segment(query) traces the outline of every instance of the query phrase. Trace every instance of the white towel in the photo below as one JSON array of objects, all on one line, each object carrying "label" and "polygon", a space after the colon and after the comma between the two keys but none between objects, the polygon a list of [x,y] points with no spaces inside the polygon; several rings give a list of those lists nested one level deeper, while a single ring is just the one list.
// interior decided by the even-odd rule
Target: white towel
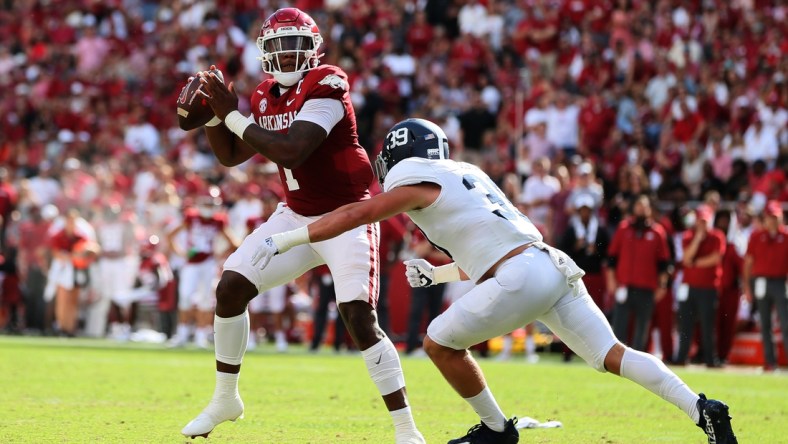
[{"label": "white towel", "polygon": [[575,215],[570,219],[575,232],[576,238],[581,239],[585,239],[586,243],[591,245],[595,244],[599,226],[599,223],[597,217],[591,215],[587,228],[582,222],[579,216]]},{"label": "white towel", "polygon": [[556,267],[567,279],[568,286],[576,291],[577,293],[578,289],[577,283],[586,273],[564,252],[548,245],[543,242],[534,242],[533,246],[548,253],[552,261]]}]

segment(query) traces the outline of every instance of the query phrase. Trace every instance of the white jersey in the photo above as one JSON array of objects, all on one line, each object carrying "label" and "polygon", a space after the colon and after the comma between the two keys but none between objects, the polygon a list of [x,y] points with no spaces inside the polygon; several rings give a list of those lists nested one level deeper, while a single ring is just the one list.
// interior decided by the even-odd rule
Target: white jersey
[{"label": "white jersey", "polygon": [[510,251],[526,243],[542,241],[543,237],[526,216],[519,212],[485,173],[474,165],[447,160],[429,160],[421,158],[408,158],[395,165],[385,177],[384,190],[388,191],[399,186],[412,185],[425,182],[441,185],[441,193],[434,203],[426,208],[408,212],[409,216],[422,230],[431,242],[448,253],[458,265],[474,282],[478,282],[491,267]]}]

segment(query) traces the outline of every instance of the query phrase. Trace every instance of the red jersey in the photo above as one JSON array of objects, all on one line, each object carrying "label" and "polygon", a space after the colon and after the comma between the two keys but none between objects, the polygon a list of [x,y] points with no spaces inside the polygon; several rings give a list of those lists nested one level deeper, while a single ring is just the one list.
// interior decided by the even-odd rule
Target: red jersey
[{"label": "red jersey", "polygon": [[286,133],[306,101],[312,99],[335,99],[341,101],[344,107],[344,117],[336,124],[323,142],[300,166],[291,170],[279,166],[280,177],[285,189],[285,198],[288,206],[299,215],[312,216],[327,213],[343,205],[370,198],[368,188],[373,179],[372,167],[366,152],[358,142],[357,128],[354,110],[351,103],[346,73],[339,68],[331,65],[322,65],[305,73],[299,82],[277,96],[279,86],[275,80],[269,79],[259,84],[251,98],[252,115],[256,123],[267,130]]},{"label": "red jersey", "polygon": [[653,223],[643,230],[636,230],[629,220],[621,222],[615,233],[608,251],[608,256],[617,258],[616,273],[616,278],[620,285],[646,289],[656,289],[658,284],[657,280],[659,272],[658,267],[659,262],[668,261],[670,256],[664,228],[657,223]]},{"label": "red jersey", "polygon": [[52,249],[64,252],[72,253],[76,245],[87,240],[86,237],[77,232],[72,233],[71,235],[67,234],[65,230],[60,230],[51,237],[49,242]]},{"label": "red jersey", "polygon": [[751,234],[746,255],[752,257],[752,263],[751,276],[784,279],[788,274],[788,229],[784,226],[780,226],[775,236],[773,238],[767,230],[760,229]]},{"label": "red jersey", "polygon": [[186,211],[184,222],[186,226],[187,259],[189,263],[197,263],[202,262],[213,256],[215,238],[223,231],[227,224],[227,219],[225,213],[218,213],[209,218],[202,217],[197,210],[190,209]]},{"label": "red jersey", "polygon": [[[710,267],[684,266],[683,282],[694,288],[713,289],[718,288],[721,282],[722,270],[722,259],[719,264]],[[725,254],[726,242],[724,235],[719,229],[710,229],[706,236],[701,242],[695,255],[695,260],[707,256],[716,252],[720,253],[721,257]],[[695,236],[695,230],[686,230],[682,236],[682,244],[685,252]]]}]

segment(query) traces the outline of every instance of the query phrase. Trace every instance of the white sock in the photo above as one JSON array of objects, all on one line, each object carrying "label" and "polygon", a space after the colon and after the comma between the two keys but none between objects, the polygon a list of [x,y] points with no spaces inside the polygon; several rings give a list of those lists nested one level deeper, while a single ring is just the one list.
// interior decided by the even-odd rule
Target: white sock
[{"label": "white sock", "polygon": [[498,432],[504,431],[505,427],[506,417],[500,408],[488,387],[486,387],[479,394],[473,397],[464,399],[469,403],[479,416],[484,423],[491,429]]},{"label": "white sock", "polygon": [[224,318],[215,316],[214,321],[214,335],[215,355],[217,361],[232,365],[240,365],[247,347],[247,343],[249,336],[249,315],[247,310],[243,314],[228,318]]},{"label": "white sock", "polygon": [[699,396],[695,393],[674,373],[652,355],[629,348],[624,352],[621,362],[620,369],[621,376],[631,380],[680,408],[697,424],[699,420],[699,413],[697,409],[697,403]]},{"label": "white sock", "polygon": [[208,328],[202,327],[200,327],[195,330],[195,342],[199,344],[199,343],[206,342],[208,337],[209,332]]},{"label": "white sock", "polygon": [[376,385],[381,395],[388,395],[404,387],[405,386],[404,377],[401,366],[398,353],[395,347],[387,336],[376,344],[361,352],[371,378]]},{"label": "white sock", "polygon": [[239,374],[226,373],[217,371],[216,374],[216,380],[215,391],[213,397],[214,399],[219,398],[233,398],[238,396],[238,386]]},{"label": "white sock", "polygon": [[188,340],[190,332],[190,326],[187,324],[178,324],[175,337],[181,340]]},{"label": "white sock", "polygon": [[532,334],[528,334],[528,335],[525,340],[525,350],[526,356],[529,356],[534,354],[536,349],[535,342]]},{"label": "white sock", "polygon": [[394,425],[396,435],[405,434],[409,434],[417,431],[417,429],[412,414],[410,406],[390,412]]},{"label": "white sock", "polygon": [[506,335],[503,337],[501,354],[505,355],[509,355],[511,353],[513,346],[513,337],[510,335]]}]

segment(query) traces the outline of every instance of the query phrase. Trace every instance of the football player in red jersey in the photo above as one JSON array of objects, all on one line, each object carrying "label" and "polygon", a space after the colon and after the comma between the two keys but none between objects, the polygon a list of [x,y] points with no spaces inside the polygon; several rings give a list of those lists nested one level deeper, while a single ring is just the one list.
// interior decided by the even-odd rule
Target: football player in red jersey
[{"label": "football player in red jersey", "polygon": [[216,117],[206,124],[206,133],[215,155],[224,166],[238,165],[259,153],[278,165],[286,200],[270,219],[246,238],[236,252],[227,259],[217,291],[216,315],[214,321],[217,376],[214,396],[207,408],[181,431],[186,436],[206,436],[220,422],[237,419],[243,412],[243,404],[237,390],[237,381],[249,331],[247,303],[259,293],[292,280],[310,269],[322,264],[328,265],[334,278],[339,310],[393,419],[397,443],[423,443],[424,439],[415,425],[406,396],[404,378],[396,348],[378,325],[375,307],[377,301],[379,264],[378,254],[379,226],[375,222],[352,230],[330,241],[304,245],[288,256],[276,258],[264,271],[252,266],[251,258],[257,246],[272,234],[302,227],[342,205],[368,199],[373,173],[367,154],[358,142],[355,114],[350,100],[347,75],[337,66],[319,64],[319,48],[322,42],[318,27],[310,16],[294,7],[277,10],[264,22],[257,41],[264,71],[274,77],[260,83],[251,94],[251,116],[245,117],[237,109],[239,103],[231,82],[228,87],[213,73],[199,72],[205,95]]},{"label": "football player in red jersey", "polygon": [[[187,262],[181,269],[178,287],[178,325],[176,333],[168,344],[172,347],[180,347],[187,343],[191,333],[191,324],[195,325],[194,337],[196,345],[201,349],[209,346],[208,338],[210,334],[213,307],[215,303],[212,290],[216,281],[218,268],[214,255],[214,242],[220,234],[234,250],[237,244],[228,227],[226,214],[219,210],[221,201],[218,195],[218,188],[212,186],[210,195],[197,197],[196,208],[188,208],[185,213],[183,222],[168,233],[168,242],[173,252],[185,258]],[[185,231],[184,246],[177,242],[176,237],[181,231]]]}]

